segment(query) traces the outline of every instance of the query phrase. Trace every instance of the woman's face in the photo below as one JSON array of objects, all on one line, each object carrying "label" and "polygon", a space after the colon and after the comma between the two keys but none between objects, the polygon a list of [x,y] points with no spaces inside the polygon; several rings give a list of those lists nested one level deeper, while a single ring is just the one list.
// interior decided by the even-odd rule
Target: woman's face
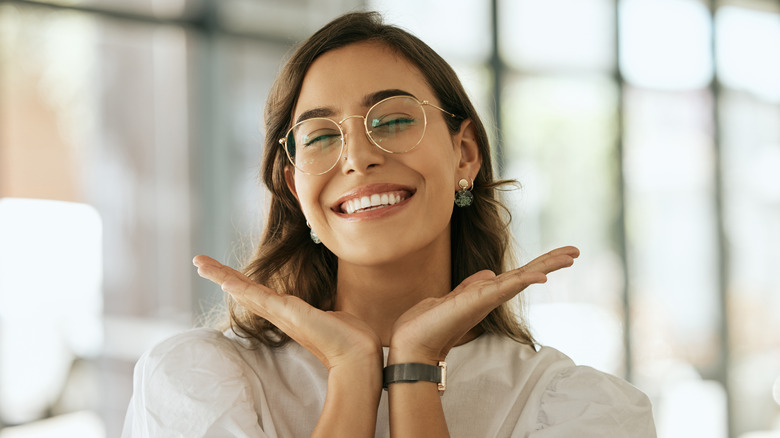
[{"label": "woman's face", "polygon": [[[390,154],[381,150],[367,138],[362,117],[349,118],[341,125],[346,137],[346,148],[335,167],[323,175],[308,175],[290,166],[285,170],[288,184],[298,200],[306,218],[323,243],[343,262],[361,265],[379,265],[417,254],[425,256],[431,250],[449,251],[450,233],[449,223],[458,179],[473,179],[479,168],[462,162],[475,153],[464,149],[463,140],[471,131],[467,121],[459,133],[451,135],[443,118],[450,116],[426,105],[425,110],[428,122],[423,139],[414,150],[400,154]],[[420,100],[440,105],[418,68],[383,45],[376,43],[356,43],[324,54],[313,63],[306,74],[292,120],[312,110],[337,122],[351,115],[363,116],[374,103],[390,95],[408,93]],[[352,210],[361,205],[361,198],[371,200],[372,196],[387,204],[367,209]]]}]

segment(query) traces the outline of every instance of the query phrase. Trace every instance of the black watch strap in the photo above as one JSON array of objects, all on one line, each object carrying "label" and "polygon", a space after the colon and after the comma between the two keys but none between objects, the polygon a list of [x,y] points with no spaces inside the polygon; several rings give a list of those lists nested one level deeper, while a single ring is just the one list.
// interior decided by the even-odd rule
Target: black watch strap
[{"label": "black watch strap", "polygon": [[390,384],[404,382],[428,381],[437,383],[439,391],[443,393],[446,388],[446,362],[441,361],[436,365],[432,365],[421,363],[407,363],[390,365],[384,368],[383,375],[383,386],[386,390]]}]

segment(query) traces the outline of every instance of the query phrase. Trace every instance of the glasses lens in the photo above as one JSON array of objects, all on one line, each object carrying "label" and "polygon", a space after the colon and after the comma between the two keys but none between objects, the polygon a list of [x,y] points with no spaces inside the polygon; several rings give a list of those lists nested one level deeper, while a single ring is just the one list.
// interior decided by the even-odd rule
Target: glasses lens
[{"label": "glasses lens", "polygon": [[291,129],[287,137],[287,152],[294,165],[302,171],[315,174],[325,172],[331,168],[338,160],[342,147],[342,134],[338,126],[334,121],[323,118],[313,118],[298,123]]},{"label": "glasses lens", "polygon": [[387,151],[397,153],[406,152],[417,146],[423,137],[425,128],[425,114],[421,104],[411,97],[400,96],[390,98],[381,102],[372,108],[367,115],[366,121],[372,140],[381,148]]}]

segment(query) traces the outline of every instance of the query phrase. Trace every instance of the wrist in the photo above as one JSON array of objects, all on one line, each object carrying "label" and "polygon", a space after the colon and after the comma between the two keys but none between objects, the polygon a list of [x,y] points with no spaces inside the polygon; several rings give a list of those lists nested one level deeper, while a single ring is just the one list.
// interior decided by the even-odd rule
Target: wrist
[{"label": "wrist", "polygon": [[[314,431],[311,437],[356,436],[374,436],[375,432],[377,412],[380,401],[382,389],[382,363],[380,359],[376,361],[356,362],[350,363],[346,361],[329,369],[325,401],[322,412]],[[344,421],[345,416],[351,418],[349,422]]]},{"label": "wrist", "polygon": [[359,404],[378,404],[383,384],[383,371],[381,361],[374,364],[354,364],[350,366],[344,365],[332,368],[328,371],[327,390],[328,394],[341,397],[345,395],[353,402]]},{"label": "wrist", "polygon": [[440,361],[435,365],[430,365],[422,363],[406,363],[389,365],[383,369],[383,388],[387,390],[390,385],[396,384],[424,382],[430,382],[436,384],[441,395],[446,390],[447,365],[445,361]]},{"label": "wrist", "polygon": [[391,343],[389,350],[387,364],[388,365],[407,363],[421,363],[429,365],[437,365],[439,361],[444,360],[443,355],[421,349],[411,347],[409,344],[396,346]]},{"label": "wrist", "polygon": [[336,353],[331,352],[323,355],[326,359],[320,359],[329,371],[335,368],[368,367],[366,368],[377,367],[381,369],[384,359],[384,354],[381,346],[378,342],[373,344],[367,343],[357,343],[350,345],[347,351]]},{"label": "wrist", "polygon": [[381,379],[381,373],[383,366],[383,354],[381,350],[375,354],[347,356],[341,357],[338,360],[332,361],[328,369],[329,376],[334,375],[353,375],[357,378],[371,378],[379,375]]}]

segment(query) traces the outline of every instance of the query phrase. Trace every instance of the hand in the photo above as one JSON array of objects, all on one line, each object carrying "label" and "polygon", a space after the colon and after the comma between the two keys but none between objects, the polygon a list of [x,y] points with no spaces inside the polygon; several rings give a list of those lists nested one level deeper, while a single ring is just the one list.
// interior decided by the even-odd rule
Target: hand
[{"label": "hand", "polygon": [[449,294],[439,298],[427,298],[411,308],[399,317],[394,325],[390,345],[389,363],[422,362],[433,364],[444,359],[451,348],[468,332],[486,317],[491,311],[518,294],[532,284],[546,282],[549,273],[572,265],[579,252],[577,248],[569,246],[554,250],[537,258],[520,268],[497,275],[488,270],[478,272],[467,278]]},{"label": "hand", "polygon": [[312,306],[296,296],[277,293],[269,288],[254,282],[241,273],[206,256],[199,255],[192,261],[198,268],[199,275],[221,286],[224,291],[231,294],[237,303],[259,316],[269,321],[318,358],[329,371],[341,365],[355,366],[361,364],[367,364],[380,368],[383,358],[380,339],[367,324],[350,314],[334,311],[323,311]]}]

